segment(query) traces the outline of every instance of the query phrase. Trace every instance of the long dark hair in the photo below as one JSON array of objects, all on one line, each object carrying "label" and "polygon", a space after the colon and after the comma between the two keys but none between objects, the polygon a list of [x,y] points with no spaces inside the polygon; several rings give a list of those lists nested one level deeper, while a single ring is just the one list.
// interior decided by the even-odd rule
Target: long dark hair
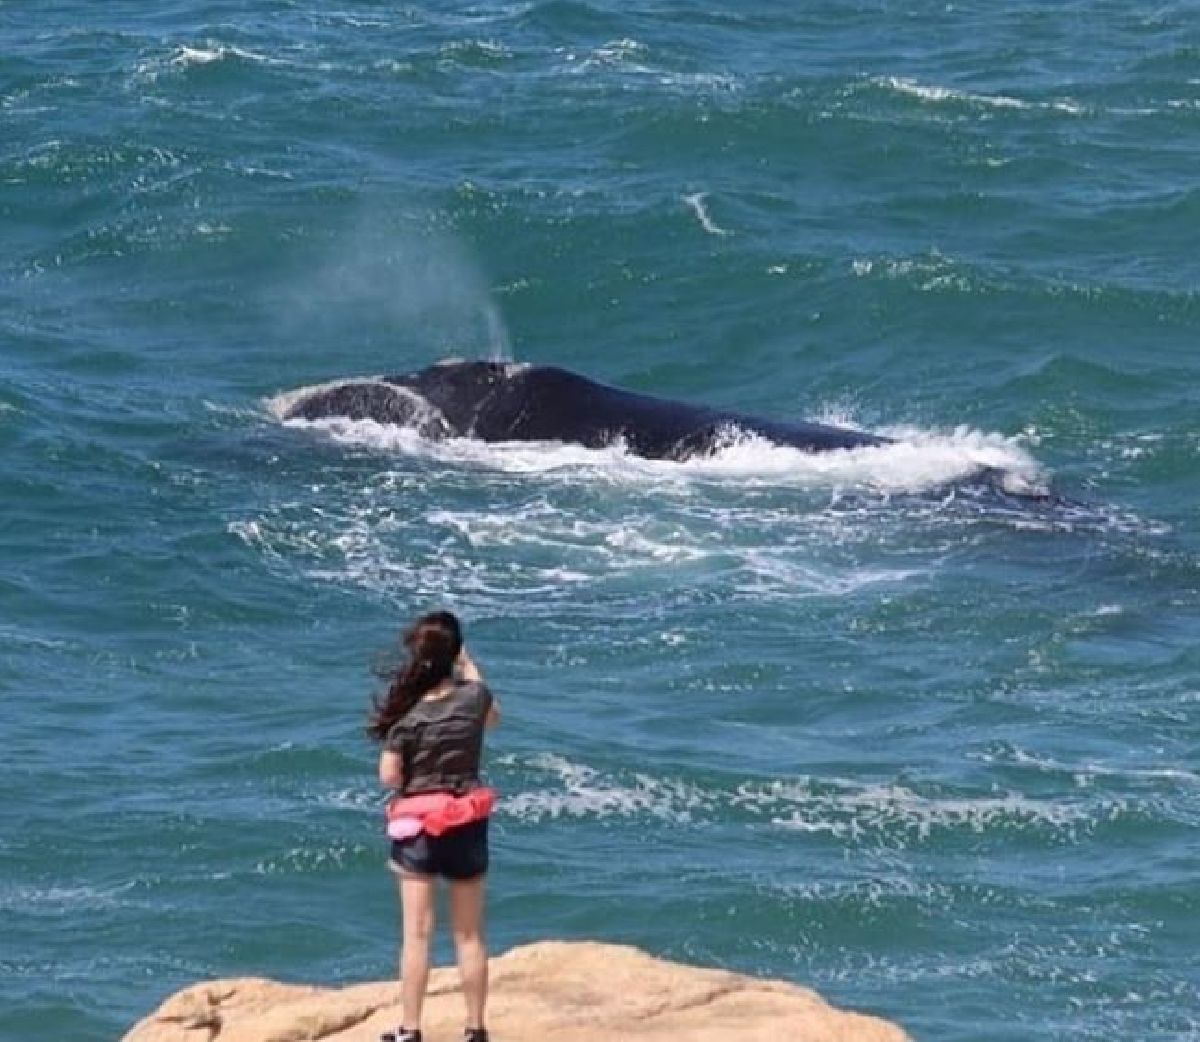
[{"label": "long dark hair", "polygon": [[382,742],[393,726],[404,717],[422,696],[450,676],[463,644],[461,626],[456,616],[449,611],[437,611],[422,616],[404,633],[402,642],[408,657],[399,667],[382,673],[389,683],[385,695],[374,697],[367,727],[368,736]]}]

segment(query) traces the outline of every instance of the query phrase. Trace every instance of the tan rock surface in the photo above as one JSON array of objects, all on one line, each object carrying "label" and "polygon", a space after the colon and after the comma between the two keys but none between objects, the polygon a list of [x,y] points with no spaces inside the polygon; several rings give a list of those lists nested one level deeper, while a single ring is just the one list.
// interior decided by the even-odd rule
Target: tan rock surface
[{"label": "tan rock surface", "polygon": [[[904,1042],[908,1037],[899,1027],[881,1019],[834,1009],[814,992],[789,983],[756,979],[720,970],[695,968],[655,958],[634,948],[589,942],[542,942],[518,948],[491,960],[489,1026],[494,1042],[607,1042],[625,1039],[669,1042]],[[124,1036],[125,1042],[376,1042],[381,1032],[394,1029],[399,1019],[399,989],[395,982],[363,984],[337,989],[282,984],[265,979],[242,978],[196,984],[176,994]],[[440,969],[432,972],[423,1026],[426,1042],[459,1042],[464,1013],[456,970]]]}]

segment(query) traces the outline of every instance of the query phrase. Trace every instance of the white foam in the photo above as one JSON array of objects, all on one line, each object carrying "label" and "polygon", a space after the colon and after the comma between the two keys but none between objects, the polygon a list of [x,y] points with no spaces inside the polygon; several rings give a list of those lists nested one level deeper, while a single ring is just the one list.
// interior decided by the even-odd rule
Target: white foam
[{"label": "white foam", "polygon": [[[504,797],[500,804],[500,813],[526,821],[566,818],[648,817],[673,824],[691,822],[695,813],[711,808],[713,799],[700,788],[678,780],[662,779],[639,773],[625,781],[607,778],[598,771],[554,754],[543,754],[530,759],[529,766],[550,776],[550,783],[531,791],[519,792]],[[515,761],[510,758],[498,762],[511,764]]]},{"label": "white foam", "polygon": [[196,224],[195,229],[196,233],[202,237],[224,237],[232,232],[232,228],[228,225],[221,223],[210,223],[206,221],[202,221]]},{"label": "white foam", "polygon": [[1189,786],[1200,785],[1200,773],[1180,767],[1134,766],[1116,766],[1089,760],[1078,763],[1069,763],[1050,757],[1031,753],[1019,748],[1013,748],[1001,754],[987,754],[980,758],[986,763],[1009,763],[1015,766],[1026,767],[1047,772],[1069,774],[1078,786],[1087,787],[1093,784],[1097,778],[1153,783],[1166,782]]},{"label": "white foam", "polygon": [[[893,493],[928,491],[969,478],[986,469],[1003,473],[1013,493],[1042,492],[1046,482],[1039,463],[1014,438],[961,426],[947,433],[908,426],[884,429],[894,444],[814,453],[775,444],[761,437],[732,434],[728,444],[711,455],[681,461],[647,459],[632,453],[620,442],[598,450],[559,442],[484,442],[466,437],[430,442],[413,429],[370,421],[333,418],[312,421],[292,420],[287,423],[322,430],[339,443],[415,455],[454,464],[475,466],[510,474],[563,474],[573,481],[584,480],[630,484],[731,481],[806,488],[857,489]],[[278,418],[315,387],[271,398],[266,406]]]},{"label": "white foam", "polygon": [[1040,828],[1072,833],[1120,812],[1120,804],[1036,799],[1015,793],[981,796],[946,796],[921,794],[902,784],[866,783],[845,779],[801,780],[740,786],[734,802],[767,818],[776,826],[803,831],[827,831],[841,838],[877,842],[900,848],[929,838],[936,831],[965,829],[978,834],[1000,827]]},{"label": "white foam", "polygon": [[223,48],[194,48],[182,45],[175,53],[171,60],[174,64],[185,65],[202,65],[221,60],[228,52]]},{"label": "white foam", "polygon": [[[520,600],[548,613],[585,583],[598,584],[597,593],[627,596],[627,579],[642,574],[659,575],[665,584],[719,582],[733,599],[794,601],[798,597],[843,598],[861,590],[899,585],[942,565],[941,554],[898,558],[890,552],[896,533],[912,525],[914,510],[928,517],[975,515],[974,489],[942,486],[986,467],[1018,470],[1022,479],[1035,480],[1039,469],[1017,441],[964,428],[949,433],[897,427],[901,444],[812,454],[735,434],[714,456],[681,462],[645,459],[618,443],[599,450],[555,442],[490,443],[464,438],[431,441],[412,429],[365,420],[325,419],[287,423],[381,455],[365,472],[333,470],[328,487],[314,483],[310,500],[279,503],[228,524],[227,530],[273,569],[370,590],[389,600],[402,589],[406,596],[460,599],[496,606]],[[888,502],[893,493],[943,489],[897,512]],[[307,388],[274,398],[267,407],[280,416]],[[856,548],[866,542],[885,557],[866,564]],[[831,409],[828,416],[845,425],[846,417]],[[1027,512],[1014,507],[1017,522]]]},{"label": "white foam", "polygon": [[235,58],[265,64],[282,64],[281,60],[231,45],[209,44],[201,47],[192,47],[185,45],[178,47],[170,59],[172,64],[180,66],[200,66]]},{"label": "white foam", "polygon": [[[287,424],[298,427],[314,426],[329,432],[334,439],[345,443],[362,443],[358,435],[360,423],[372,423],[380,429],[407,433],[414,438],[448,429],[444,415],[424,398],[409,388],[385,381],[380,377],[368,377],[318,384],[279,394],[263,401],[264,406],[276,419],[283,420],[292,409],[311,395],[342,388],[358,386],[380,386],[396,397],[406,399],[411,407],[411,420],[404,427],[338,418],[309,421],[299,418],[287,420]],[[378,437],[367,439],[368,443],[379,441]]]},{"label": "white foam", "polygon": [[638,561],[681,564],[701,559],[708,552],[693,537],[677,528],[666,528],[640,516],[617,522],[609,517],[587,518],[578,514],[569,514],[539,498],[535,503],[501,512],[493,507],[477,510],[434,510],[425,515],[425,521],[432,526],[454,532],[475,549],[518,546],[550,549],[557,555],[569,548],[579,560],[587,559],[594,567],[618,562],[628,565]]},{"label": "white foam", "polygon": [[716,225],[711,218],[704,203],[709,194],[705,192],[700,192],[685,196],[683,200],[695,214],[703,229],[709,234],[722,237],[731,235],[732,232]]},{"label": "white foam", "polygon": [[983,95],[935,85],[922,85],[911,79],[900,77],[888,76],[873,81],[878,85],[927,101],[937,102],[948,101],[973,102],[997,108],[1026,109],[1031,108],[1030,104],[1019,99],[1003,95]]},{"label": "white foam", "polygon": [[856,277],[880,276],[891,279],[912,279],[918,291],[923,292],[951,291],[970,292],[975,288],[966,269],[957,264],[953,259],[934,251],[928,255],[912,258],[859,258],[851,261],[851,270]]},{"label": "white foam", "polygon": [[288,65],[287,61],[236,46],[208,41],[201,45],[179,45],[167,56],[159,55],[140,62],[136,69],[136,76],[153,84],[164,71],[198,68],[232,60],[238,60],[264,65]]},{"label": "white foam", "polygon": [[126,882],[105,887],[95,886],[46,886],[12,885],[0,891],[0,910],[38,914],[62,915],[125,906],[131,902],[121,896],[137,886],[135,879]]},{"label": "white foam", "polygon": [[639,772],[611,774],[555,754],[540,754],[525,758],[509,756],[496,759],[497,768],[530,771],[541,776],[536,787],[506,795],[500,805],[502,813],[526,821],[565,818],[618,818],[647,817],[671,824],[744,817],[786,830],[826,834],[855,844],[895,850],[925,841],[940,831],[964,831],[980,834],[1006,829],[1049,831],[1073,836],[1128,809],[1124,802],[1100,799],[1037,799],[1013,792],[974,796],[922,794],[903,784],[865,783],[843,778],[746,781],[731,789]]},{"label": "white foam", "polygon": [[901,583],[920,574],[916,569],[871,567],[854,569],[841,573],[833,573],[795,555],[794,548],[757,547],[744,549],[741,556],[746,577],[735,581],[734,589],[761,597],[775,592],[793,599],[806,593],[826,596],[845,597],[867,587]]},{"label": "white foam", "polygon": [[595,66],[618,67],[637,72],[649,72],[654,71],[644,64],[650,49],[644,44],[632,38],[623,38],[609,41],[594,49],[590,57],[584,61],[583,67]]},{"label": "white foam", "polygon": [[698,92],[703,91],[732,93],[741,89],[741,82],[734,75],[719,71],[683,71],[656,64],[648,46],[634,39],[625,38],[608,41],[582,57],[573,51],[560,47],[554,52],[562,57],[567,73],[574,75],[588,75],[602,70],[606,84],[615,75],[624,76],[645,84],[652,84],[674,91]]},{"label": "white foam", "polygon": [[44,637],[38,634],[29,632],[18,627],[10,625],[0,625],[0,643],[8,643],[35,647],[52,650],[60,650],[70,646],[65,642]]},{"label": "white foam", "polygon": [[493,39],[466,39],[448,42],[439,48],[439,53],[445,58],[452,59],[464,55],[468,57],[479,55],[494,61],[505,60],[513,58],[513,52],[503,43]]},{"label": "white foam", "polygon": [[374,852],[374,848],[365,843],[333,843],[322,847],[311,847],[299,846],[288,849],[279,854],[260,860],[254,864],[252,871],[260,875],[286,875],[290,876],[324,872],[334,869],[343,869],[351,862]]},{"label": "white foam", "polygon": [[315,394],[358,383],[377,382],[383,378],[377,376],[370,376],[359,379],[339,379],[302,387],[291,391],[283,392],[263,400],[264,406],[275,419],[282,421],[288,412],[300,401]]},{"label": "white foam", "polygon": [[319,792],[307,797],[322,807],[381,815],[386,793],[381,793],[378,788],[345,788],[330,792],[326,791]]},{"label": "white foam", "polygon": [[1082,115],[1086,109],[1071,99],[1058,99],[1048,102],[1032,102],[1002,94],[984,94],[936,85],[922,84],[910,78],[888,76],[874,78],[870,82],[876,86],[882,87],[932,103],[950,102],[964,104],[972,104],[994,109],[1023,110],[1043,110],[1056,111],[1071,115]]}]

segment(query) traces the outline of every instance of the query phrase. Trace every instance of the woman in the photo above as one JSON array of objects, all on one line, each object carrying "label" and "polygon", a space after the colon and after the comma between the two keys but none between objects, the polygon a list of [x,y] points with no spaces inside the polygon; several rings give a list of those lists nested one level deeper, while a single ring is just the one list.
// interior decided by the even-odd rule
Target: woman
[{"label": "woman", "polygon": [[[420,617],[403,637],[408,659],[391,677],[385,697],[375,699],[367,733],[383,745],[379,762],[379,781],[401,797],[389,807],[389,835],[402,837],[392,841],[390,866],[398,877],[403,919],[402,976],[402,1024],[397,1032],[382,1035],[382,1042],[421,1042],[420,1022],[429,969],[429,949],[434,927],[436,878],[440,875],[449,881],[451,922],[467,1013],[465,1042],[489,1042],[483,1019],[487,990],[487,956],[483,919],[488,850],[486,811],[490,809],[490,791],[481,786],[479,769],[484,729],[499,722],[499,707],[465,647],[457,617],[443,610]],[[427,808],[440,802],[464,813],[434,821]]]}]

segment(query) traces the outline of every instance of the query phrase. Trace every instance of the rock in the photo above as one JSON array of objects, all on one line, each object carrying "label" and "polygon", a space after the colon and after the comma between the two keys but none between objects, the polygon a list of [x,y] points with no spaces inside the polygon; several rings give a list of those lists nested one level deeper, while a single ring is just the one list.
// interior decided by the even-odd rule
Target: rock
[{"label": "rock", "polygon": [[[488,1020],[494,1042],[609,1042],[614,1039],[671,1042],[905,1042],[909,1038],[898,1026],[878,1018],[834,1009],[814,992],[786,982],[762,980],[725,971],[691,967],[656,958],[630,947],[596,943],[551,941],[522,946],[491,960]],[[337,989],[283,984],[255,977],[199,983],[177,993],[127,1034],[122,1042],[374,1042],[381,1032],[394,1029],[399,1019],[399,988],[395,982],[361,984]],[[426,1042],[461,1040],[463,1010],[456,969],[448,968],[432,972],[423,1025]]]}]

